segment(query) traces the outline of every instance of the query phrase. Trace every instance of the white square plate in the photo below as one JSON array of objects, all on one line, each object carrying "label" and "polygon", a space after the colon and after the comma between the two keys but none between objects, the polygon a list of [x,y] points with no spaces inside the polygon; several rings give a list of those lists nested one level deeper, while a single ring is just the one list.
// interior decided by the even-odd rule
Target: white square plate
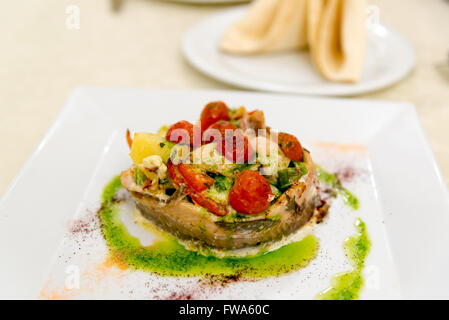
[{"label": "white square plate", "polygon": [[[181,119],[194,120],[206,103],[215,100],[222,100],[233,106],[243,105],[264,110],[269,124],[284,131],[293,133],[310,145],[320,141],[329,141],[342,144],[357,144],[365,147],[370,180],[364,208],[360,213],[367,222],[373,244],[369,264],[380,266],[382,287],[363,293],[362,298],[449,298],[449,249],[449,199],[447,190],[425,137],[413,106],[405,104],[356,100],[299,98],[294,96],[226,91],[166,91],[162,90],[79,88],[73,94],[56,122],[4,195],[0,205],[0,298],[36,298],[57,258],[69,219],[87,209],[98,207],[102,186],[130,164],[123,138],[126,127],[136,131],[156,131],[160,125]],[[300,298],[292,292],[290,296],[273,294],[273,298]],[[328,282],[330,278],[324,277],[319,287]]]}]

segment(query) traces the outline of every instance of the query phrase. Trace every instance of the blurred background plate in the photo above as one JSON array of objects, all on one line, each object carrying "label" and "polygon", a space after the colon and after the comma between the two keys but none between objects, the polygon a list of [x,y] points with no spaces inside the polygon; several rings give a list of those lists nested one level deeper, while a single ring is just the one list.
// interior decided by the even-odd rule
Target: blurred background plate
[{"label": "blurred background plate", "polygon": [[166,0],[164,1],[175,2],[189,3],[198,4],[218,4],[237,3],[242,3],[252,1],[250,0]]},{"label": "blurred background plate", "polygon": [[415,55],[412,47],[407,40],[394,31],[380,24],[373,24],[367,28],[368,32],[367,54],[362,79],[355,84],[329,82],[322,78],[312,64],[307,51],[294,51],[282,53],[256,55],[250,56],[234,56],[223,53],[219,50],[218,46],[224,31],[247,11],[247,6],[240,6],[208,18],[193,27],[186,35],[183,41],[182,49],[186,58],[196,69],[213,78],[237,87],[254,90],[301,94],[315,95],[348,96],[374,91],[391,85],[405,77],[411,70],[415,64]]}]

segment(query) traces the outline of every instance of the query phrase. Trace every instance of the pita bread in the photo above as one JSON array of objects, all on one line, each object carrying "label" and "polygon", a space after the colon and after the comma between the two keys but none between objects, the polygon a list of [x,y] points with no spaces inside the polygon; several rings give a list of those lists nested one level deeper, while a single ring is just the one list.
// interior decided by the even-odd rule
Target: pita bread
[{"label": "pita bread", "polygon": [[225,33],[220,45],[222,51],[233,54],[256,54],[305,48],[309,47],[312,61],[323,77],[331,81],[354,82],[360,79],[363,70],[366,42],[365,12],[366,6],[366,0],[257,0],[250,8],[247,14],[228,29]]},{"label": "pita bread", "polygon": [[322,76],[331,81],[354,82],[360,79],[362,74],[365,54],[366,41],[365,10],[366,7],[365,0],[327,0],[325,5],[322,9],[320,22],[313,41],[311,48],[312,59]]},{"label": "pita bread", "polygon": [[307,42],[306,29],[306,8],[307,0],[258,0],[250,8],[248,13],[240,20],[235,23],[225,34],[222,40],[220,47],[224,52],[235,54],[255,54],[267,52],[297,49],[306,46]]}]

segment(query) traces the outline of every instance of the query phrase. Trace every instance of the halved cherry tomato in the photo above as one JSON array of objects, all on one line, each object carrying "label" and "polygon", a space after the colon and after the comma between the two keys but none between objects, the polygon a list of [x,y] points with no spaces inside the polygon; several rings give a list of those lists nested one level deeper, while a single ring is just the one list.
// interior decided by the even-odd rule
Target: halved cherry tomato
[{"label": "halved cherry tomato", "polygon": [[202,111],[200,120],[201,122],[201,128],[203,132],[216,122],[220,120],[224,120],[229,121],[229,112],[228,108],[224,102],[219,101],[217,102],[212,102],[206,105]]},{"label": "halved cherry tomato", "polygon": [[189,195],[194,202],[216,215],[220,216],[224,216],[228,214],[228,211],[225,205],[219,203],[211,199],[206,195],[202,193],[200,193],[190,192]]},{"label": "halved cherry tomato", "polygon": [[170,126],[166,134],[166,140],[176,143],[178,143],[182,142],[190,145],[193,146],[194,127],[190,122],[183,120],[182,120]]},{"label": "halved cherry tomato", "polygon": [[262,212],[267,209],[274,198],[269,183],[258,171],[246,170],[239,174],[229,194],[229,201],[231,206],[240,213],[247,214],[256,214]]},{"label": "halved cherry tomato", "polygon": [[197,192],[201,192],[209,188],[214,183],[214,179],[207,175],[203,174],[197,170],[191,165],[182,163],[180,163],[177,167],[179,171],[182,175],[188,184]]},{"label": "halved cherry tomato", "polygon": [[[233,162],[246,163],[254,157],[254,151],[249,144],[248,139],[241,130],[237,130],[236,126],[228,121],[220,120],[210,126],[203,134],[203,143],[217,142],[217,146],[216,148],[219,153],[223,155],[229,160]],[[219,132],[219,137],[215,136]],[[214,133],[213,129],[217,130]]]},{"label": "halved cherry tomato", "polygon": [[249,144],[248,138],[240,131],[236,130],[233,135],[230,134],[226,135],[224,140],[221,145],[217,145],[217,151],[225,156],[229,160],[235,163],[247,163],[254,158],[255,154],[253,148]]},{"label": "halved cherry tomato", "polygon": [[[228,121],[223,120],[219,120],[210,126],[209,127],[203,134],[203,143],[213,143],[211,142],[221,143],[224,139],[226,130],[236,130],[237,128],[236,126]],[[213,131],[213,129],[217,130],[220,135],[220,137],[216,136],[217,131]]]},{"label": "halved cherry tomato", "polygon": [[189,195],[194,202],[203,207],[209,211],[217,215],[222,216],[227,215],[228,211],[225,205],[219,203],[211,199],[203,192],[196,192],[187,182],[182,175],[178,169],[178,166],[175,166],[170,160],[167,165],[169,173],[175,186],[180,187],[181,185],[185,186],[185,193]]},{"label": "halved cherry tomato", "polygon": [[301,161],[303,157],[303,150],[301,145],[297,138],[295,136],[285,133],[279,133],[278,136],[278,143],[281,149],[290,160],[297,161]]}]

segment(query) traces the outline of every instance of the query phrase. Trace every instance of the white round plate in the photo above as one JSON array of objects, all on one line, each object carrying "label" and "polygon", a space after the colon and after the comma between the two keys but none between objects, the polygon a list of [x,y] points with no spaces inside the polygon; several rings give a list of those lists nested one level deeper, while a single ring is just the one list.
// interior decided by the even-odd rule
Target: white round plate
[{"label": "white round plate", "polygon": [[355,84],[329,82],[322,78],[312,64],[307,50],[249,56],[241,56],[229,55],[221,52],[218,47],[224,31],[235,21],[245,13],[247,6],[241,6],[205,19],[189,30],[183,41],[182,47],[183,53],[189,62],[200,71],[211,77],[234,86],[255,90],[314,95],[346,96],[364,93],[387,87],[405,77],[411,70],[415,63],[415,55],[412,47],[407,40],[394,31],[380,24],[371,25],[367,28],[368,32],[367,51],[364,70],[361,80]]}]

